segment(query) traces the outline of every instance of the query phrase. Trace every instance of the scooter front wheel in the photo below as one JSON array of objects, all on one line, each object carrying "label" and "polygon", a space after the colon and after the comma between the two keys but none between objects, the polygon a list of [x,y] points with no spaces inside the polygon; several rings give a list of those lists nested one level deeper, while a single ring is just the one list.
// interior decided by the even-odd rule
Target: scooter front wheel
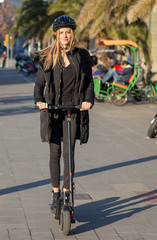
[{"label": "scooter front wheel", "polygon": [[147,135],[149,138],[154,138],[157,134],[157,113],[152,120],[150,126],[148,130]]},{"label": "scooter front wheel", "polygon": [[68,209],[63,209],[63,208],[61,209],[60,220],[61,230],[62,230],[64,235],[66,236],[69,235],[71,227],[71,223],[70,212]]}]

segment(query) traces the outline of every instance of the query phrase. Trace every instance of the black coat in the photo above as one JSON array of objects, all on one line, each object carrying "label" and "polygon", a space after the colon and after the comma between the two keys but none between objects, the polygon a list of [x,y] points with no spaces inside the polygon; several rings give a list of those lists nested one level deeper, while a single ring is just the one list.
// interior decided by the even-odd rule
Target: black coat
[{"label": "black coat", "polygon": [[[83,101],[87,101],[94,104],[94,88],[91,65],[92,67],[92,61],[88,51],[78,48],[73,48],[72,51],[67,52],[67,56],[75,71],[75,78],[74,101],[74,105],[81,105]],[[60,67],[58,63],[52,71],[52,69],[47,71],[44,70],[41,63],[39,63],[39,68],[36,79],[34,91],[34,102],[36,103],[39,101],[47,102],[50,105],[59,105],[59,97],[61,78],[61,73],[62,69]],[[41,138],[43,142],[51,142],[51,137],[53,133],[52,120],[53,114],[49,112],[41,112],[40,123],[40,128]],[[88,111],[80,111],[80,126],[79,133],[77,137],[80,141],[81,144],[88,142],[89,130],[89,116]]]}]

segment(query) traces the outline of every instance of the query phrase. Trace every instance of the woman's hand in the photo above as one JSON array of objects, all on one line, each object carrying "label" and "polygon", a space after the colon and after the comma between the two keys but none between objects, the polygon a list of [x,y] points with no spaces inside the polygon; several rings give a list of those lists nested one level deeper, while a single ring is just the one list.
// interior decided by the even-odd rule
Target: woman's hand
[{"label": "woman's hand", "polygon": [[37,102],[36,104],[39,108],[40,109],[48,109],[48,104],[44,102]]},{"label": "woman's hand", "polygon": [[93,105],[89,102],[85,101],[86,102],[82,102],[82,109],[81,107],[80,111],[86,110],[89,110],[92,106]]}]

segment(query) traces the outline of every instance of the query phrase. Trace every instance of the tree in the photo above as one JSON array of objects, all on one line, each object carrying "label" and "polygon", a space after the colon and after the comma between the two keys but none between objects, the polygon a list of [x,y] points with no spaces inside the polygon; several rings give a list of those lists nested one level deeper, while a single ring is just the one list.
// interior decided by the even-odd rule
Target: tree
[{"label": "tree", "polygon": [[7,34],[8,34],[10,30],[13,25],[14,21],[14,15],[16,7],[16,6],[9,1],[10,0],[5,0],[2,4],[1,2],[0,9],[0,32],[2,37],[3,35],[3,37]]},{"label": "tree", "polygon": [[64,14],[68,14],[72,16],[73,17],[78,15],[81,8],[82,7],[85,0],[61,0],[55,1],[33,0],[24,0],[22,3],[22,7],[16,10],[16,20],[14,25],[12,29],[12,32],[14,32],[16,38],[24,35],[28,38],[26,39],[31,39],[32,37],[36,37],[46,45],[47,43],[54,34],[52,28],[52,24],[55,18],[59,16]]},{"label": "tree", "polygon": [[125,6],[125,4],[126,0],[113,0],[107,1],[109,0],[88,0],[82,9],[80,15],[78,19],[78,23],[80,31],[84,31],[84,29],[89,28],[89,34],[90,38],[97,36],[100,31],[109,26],[111,26],[111,22],[110,21],[112,16],[113,10],[117,8],[118,7]]},{"label": "tree", "polygon": [[88,0],[84,6],[82,10],[78,19],[78,23],[81,32],[88,31],[90,38],[97,37],[101,36],[102,37],[114,39],[129,39],[134,41],[138,43],[141,48],[142,48],[144,53],[147,60],[150,61],[150,36],[147,25],[142,19],[138,20],[133,23],[129,24],[129,23],[126,17],[127,13],[133,4],[137,3],[137,0],[109,0],[111,1],[105,0]]},{"label": "tree", "polygon": [[[20,36],[25,35],[29,40],[33,37],[37,37],[38,39],[46,44],[53,35],[52,24],[54,19],[59,16],[65,14],[69,15],[75,19],[77,23],[78,27],[76,31],[76,34],[79,39],[88,40],[95,37],[102,37],[114,39],[118,39],[123,38],[132,40],[138,43],[143,50],[148,61],[150,58],[149,54],[150,50],[150,36],[147,25],[142,17],[146,16],[152,7],[152,4],[156,4],[157,0],[87,0],[53,0],[49,1],[39,0],[23,0],[22,6],[17,12],[16,17],[16,21],[13,30],[16,34],[16,36]],[[143,6],[144,2],[147,2],[147,11],[143,11],[142,15],[134,15],[135,6]]]},{"label": "tree", "polygon": [[[127,18],[129,23],[134,23],[138,21],[140,19],[144,19],[142,20],[147,21],[149,16],[150,16],[151,16],[152,10],[157,3],[157,0],[138,0],[130,7],[127,14]],[[155,61],[156,63],[156,55],[154,50],[156,50],[156,47],[153,46],[153,42],[156,42],[156,36],[154,40],[152,35],[151,43],[151,47],[152,51],[150,51],[152,54],[152,56],[151,56],[154,62]],[[151,31],[150,24],[151,20],[150,22],[151,17],[150,17],[149,22],[148,28],[149,26],[149,31]],[[155,25],[155,22],[152,22],[152,24]],[[156,29],[155,26],[154,27],[154,29]],[[151,62],[148,63],[152,64]],[[153,56],[154,54],[154,58]]]},{"label": "tree", "polygon": [[48,15],[50,15],[58,12],[61,11],[65,14],[70,16],[76,19],[77,19],[77,16],[78,18],[80,12],[86,1],[87,0],[60,0],[56,1],[52,1],[52,4],[51,2],[48,8]]},{"label": "tree", "polygon": [[38,40],[42,42],[45,35],[45,33],[51,24],[53,20],[53,16],[48,16],[47,13],[47,8],[49,4],[49,2],[48,1],[40,0],[24,0],[22,3],[22,7],[17,9],[16,14],[16,20],[14,25],[11,31],[15,34],[15,38],[23,36],[25,36],[28,40],[37,37]]}]

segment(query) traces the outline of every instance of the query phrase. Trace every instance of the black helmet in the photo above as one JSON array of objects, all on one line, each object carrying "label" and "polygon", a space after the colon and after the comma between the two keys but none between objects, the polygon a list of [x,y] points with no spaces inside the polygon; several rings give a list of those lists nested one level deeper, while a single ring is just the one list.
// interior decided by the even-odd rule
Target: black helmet
[{"label": "black helmet", "polygon": [[66,15],[63,15],[59,17],[54,20],[53,25],[53,30],[54,32],[58,30],[60,28],[65,27],[69,27],[73,29],[74,31],[76,28],[76,24],[75,20],[70,17]]}]

